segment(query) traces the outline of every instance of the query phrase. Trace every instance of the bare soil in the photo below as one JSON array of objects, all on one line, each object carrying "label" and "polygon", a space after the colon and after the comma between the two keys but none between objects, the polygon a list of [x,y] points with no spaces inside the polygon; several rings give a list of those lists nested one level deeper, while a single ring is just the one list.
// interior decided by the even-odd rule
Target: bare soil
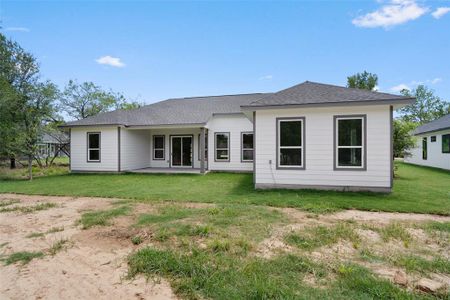
[{"label": "bare soil", "polygon": [[[41,251],[45,253],[55,242],[61,239],[67,239],[71,242],[67,248],[59,252],[54,256],[48,255],[41,259],[35,259],[25,265],[19,263],[8,265],[0,262],[0,293],[2,299],[176,299],[168,283],[162,279],[155,280],[138,277],[133,280],[126,279],[127,267],[126,258],[136,247],[130,241],[131,233],[128,229],[131,221],[125,218],[118,218],[114,220],[114,226],[104,227],[97,227],[87,230],[82,230],[76,222],[84,211],[95,209],[104,209],[110,207],[116,199],[56,197],[0,194],[0,200],[11,199],[20,199],[20,203],[12,205],[26,206],[46,202],[56,203],[58,207],[26,214],[18,212],[0,213],[0,245],[7,243],[0,250],[1,256],[5,257],[15,252],[24,251]],[[32,233],[44,233],[56,227],[64,227],[63,231],[46,234],[42,237],[30,238],[25,237]]]}]

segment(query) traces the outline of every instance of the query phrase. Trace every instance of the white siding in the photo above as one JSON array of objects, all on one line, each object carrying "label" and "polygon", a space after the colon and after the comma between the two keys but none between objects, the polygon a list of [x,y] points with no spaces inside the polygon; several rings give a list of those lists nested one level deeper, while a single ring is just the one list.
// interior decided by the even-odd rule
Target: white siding
[{"label": "white siding", "polygon": [[[293,185],[349,187],[370,187],[389,188],[391,180],[390,157],[390,113],[389,106],[356,106],[325,108],[315,108],[272,110],[261,110],[256,112],[256,168],[255,183],[268,186],[273,185]],[[333,157],[334,146],[333,125],[335,115],[350,115],[354,114],[367,114],[367,171],[335,171]],[[305,156],[306,170],[276,170],[276,121],[277,117],[305,117]]]},{"label": "white siding", "polygon": [[[435,167],[450,170],[450,153],[442,153],[442,135],[446,134],[450,134],[450,129],[445,130],[431,133],[427,133],[420,135],[416,136],[416,148],[411,150],[411,156],[405,158],[405,162],[421,165]],[[427,137],[427,158],[425,161],[422,157],[422,141],[423,137]],[[431,136],[436,136],[436,142],[431,142]]]},{"label": "white siding", "polygon": [[125,128],[121,128],[121,171],[126,171],[130,170],[150,167],[150,130],[130,130]]},{"label": "white siding", "polygon": [[[118,171],[118,127],[91,127],[87,128],[71,128],[71,171],[105,171],[114,172]],[[100,132],[101,149],[100,150],[100,162],[87,162],[87,132]]]},{"label": "white siding", "polygon": [[[245,115],[241,114],[233,115],[216,115],[207,123],[208,131],[208,154],[209,170],[216,171],[253,171],[253,162],[241,162],[241,132],[246,132],[253,131],[253,125]],[[215,132],[230,132],[230,146],[229,144],[230,152],[230,162],[217,162],[214,160],[215,156],[214,145]]]}]

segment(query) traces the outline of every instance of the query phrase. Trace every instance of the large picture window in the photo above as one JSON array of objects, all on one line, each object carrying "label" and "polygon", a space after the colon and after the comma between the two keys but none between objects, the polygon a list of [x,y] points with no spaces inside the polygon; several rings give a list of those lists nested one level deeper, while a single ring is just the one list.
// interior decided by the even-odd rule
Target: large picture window
[{"label": "large picture window", "polygon": [[229,142],[230,134],[228,133],[215,133],[215,161],[230,161],[229,148]]},{"label": "large picture window", "polygon": [[[205,161],[208,160],[208,134],[205,133]],[[201,134],[198,134],[198,160],[201,160]]]},{"label": "large picture window", "polygon": [[87,132],[87,161],[90,162],[100,162],[100,150],[101,148],[100,133],[89,132],[88,134]]},{"label": "large picture window", "polygon": [[442,153],[450,153],[450,134],[444,134],[446,135],[442,135]]},{"label": "large picture window", "polygon": [[365,170],[365,148],[366,116],[340,116],[335,118],[335,169],[356,169]]},{"label": "large picture window", "polygon": [[277,168],[304,168],[304,157],[305,155],[304,146],[305,118],[291,118],[287,119],[279,118],[277,121]]},{"label": "large picture window", "polygon": [[253,132],[242,132],[241,135],[241,161],[244,162],[253,162],[254,150],[254,137]]},{"label": "large picture window", "polygon": [[423,160],[427,160],[427,137],[424,137],[422,140],[422,158]]},{"label": "large picture window", "polygon": [[163,135],[156,135],[154,136],[153,137],[153,160],[164,160],[165,158],[165,136]]}]

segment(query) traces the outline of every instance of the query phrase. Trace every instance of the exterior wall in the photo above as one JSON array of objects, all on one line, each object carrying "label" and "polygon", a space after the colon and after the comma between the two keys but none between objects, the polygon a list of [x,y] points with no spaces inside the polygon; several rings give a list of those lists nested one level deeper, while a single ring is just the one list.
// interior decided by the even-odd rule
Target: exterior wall
[{"label": "exterior wall", "polygon": [[[70,158],[71,171],[99,171],[118,172],[118,127],[114,126],[109,127],[95,127],[73,128],[71,130],[71,160]],[[100,143],[101,147],[100,152],[100,162],[87,162],[87,132],[100,132]]]},{"label": "exterior wall", "polygon": [[[411,150],[411,156],[405,158],[404,161],[410,163],[420,165],[440,168],[450,170],[450,153],[442,153],[442,135],[446,134],[450,134],[450,129],[418,135],[416,138],[416,147]],[[423,137],[427,137],[427,158],[425,161],[422,157],[422,141]],[[431,142],[431,136],[436,136],[436,142]]]},{"label": "exterior wall", "polygon": [[125,171],[144,168],[150,167],[150,130],[130,130],[125,128],[121,128],[121,137],[120,141],[121,149],[121,155],[120,167],[121,171]]},{"label": "exterior wall", "polygon": [[[241,132],[253,132],[253,123],[243,114],[231,114],[229,115],[216,115],[207,123],[208,133],[208,158],[209,170],[214,171],[253,171],[253,162],[241,162]],[[215,142],[214,140],[216,132],[226,132],[230,133],[230,138],[229,153],[230,159],[226,162],[221,162],[215,161]]]},{"label": "exterior wall", "polygon": [[[171,153],[170,136],[177,135],[193,135],[193,168],[200,168],[199,149],[198,147],[199,143],[198,136],[201,132],[200,128],[174,128],[172,129],[154,129],[150,130],[150,134],[148,142],[150,147],[149,151],[150,167],[157,168],[169,168],[170,166]],[[165,160],[153,160],[153,135],[165,135]]]},{"label": "exterior wall", "polygon": [[[391,148],[390,137],[391,129],[390,122],[391,114],[389,105],[378,106],[344,106],[338,107],[271,110],[260,110],[256,112],[256,148],[255,152],[256,164],[255,184],[257,188],[271,188],[275,187],[298,188],[304,187],[309,188],[325,188],[341,190],[361,190],[390,191],[391,185]],[[367,162],[366,171],[334,170],[334,115],[359,115],[366,115],[367,121]],[[277,170],[276,165],[276,120],[280,117],[305,117],[305,170]]]}]

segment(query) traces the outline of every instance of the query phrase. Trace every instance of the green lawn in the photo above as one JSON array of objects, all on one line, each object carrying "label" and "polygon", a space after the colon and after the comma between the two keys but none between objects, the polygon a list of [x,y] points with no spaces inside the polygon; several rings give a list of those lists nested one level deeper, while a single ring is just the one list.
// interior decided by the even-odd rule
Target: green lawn
[{"label": "green lawn", "polygon": [[157,174],[71,174],[39,177],[31,182],[20,180],[0,180],[0,192],[5,193],[9,192],[15,193],[52,195],[91,196],[127,198],[148,201],[159,201],[163,200],[199,202],[253,204],[286,207],[294,207],[318,213],[334,211],[341,209],[357,209],[375,211],[430,213],[445,215],[450,215],[450,172],[431,168],[421,167],[396,162],[398,169],[393,192],[388,195],[369,193],[345,193],[341,192],[276,190],[254,191],[252,183],[252,174],[211,173],[204,176],[185,174],[173,174],[169,175]]}]

